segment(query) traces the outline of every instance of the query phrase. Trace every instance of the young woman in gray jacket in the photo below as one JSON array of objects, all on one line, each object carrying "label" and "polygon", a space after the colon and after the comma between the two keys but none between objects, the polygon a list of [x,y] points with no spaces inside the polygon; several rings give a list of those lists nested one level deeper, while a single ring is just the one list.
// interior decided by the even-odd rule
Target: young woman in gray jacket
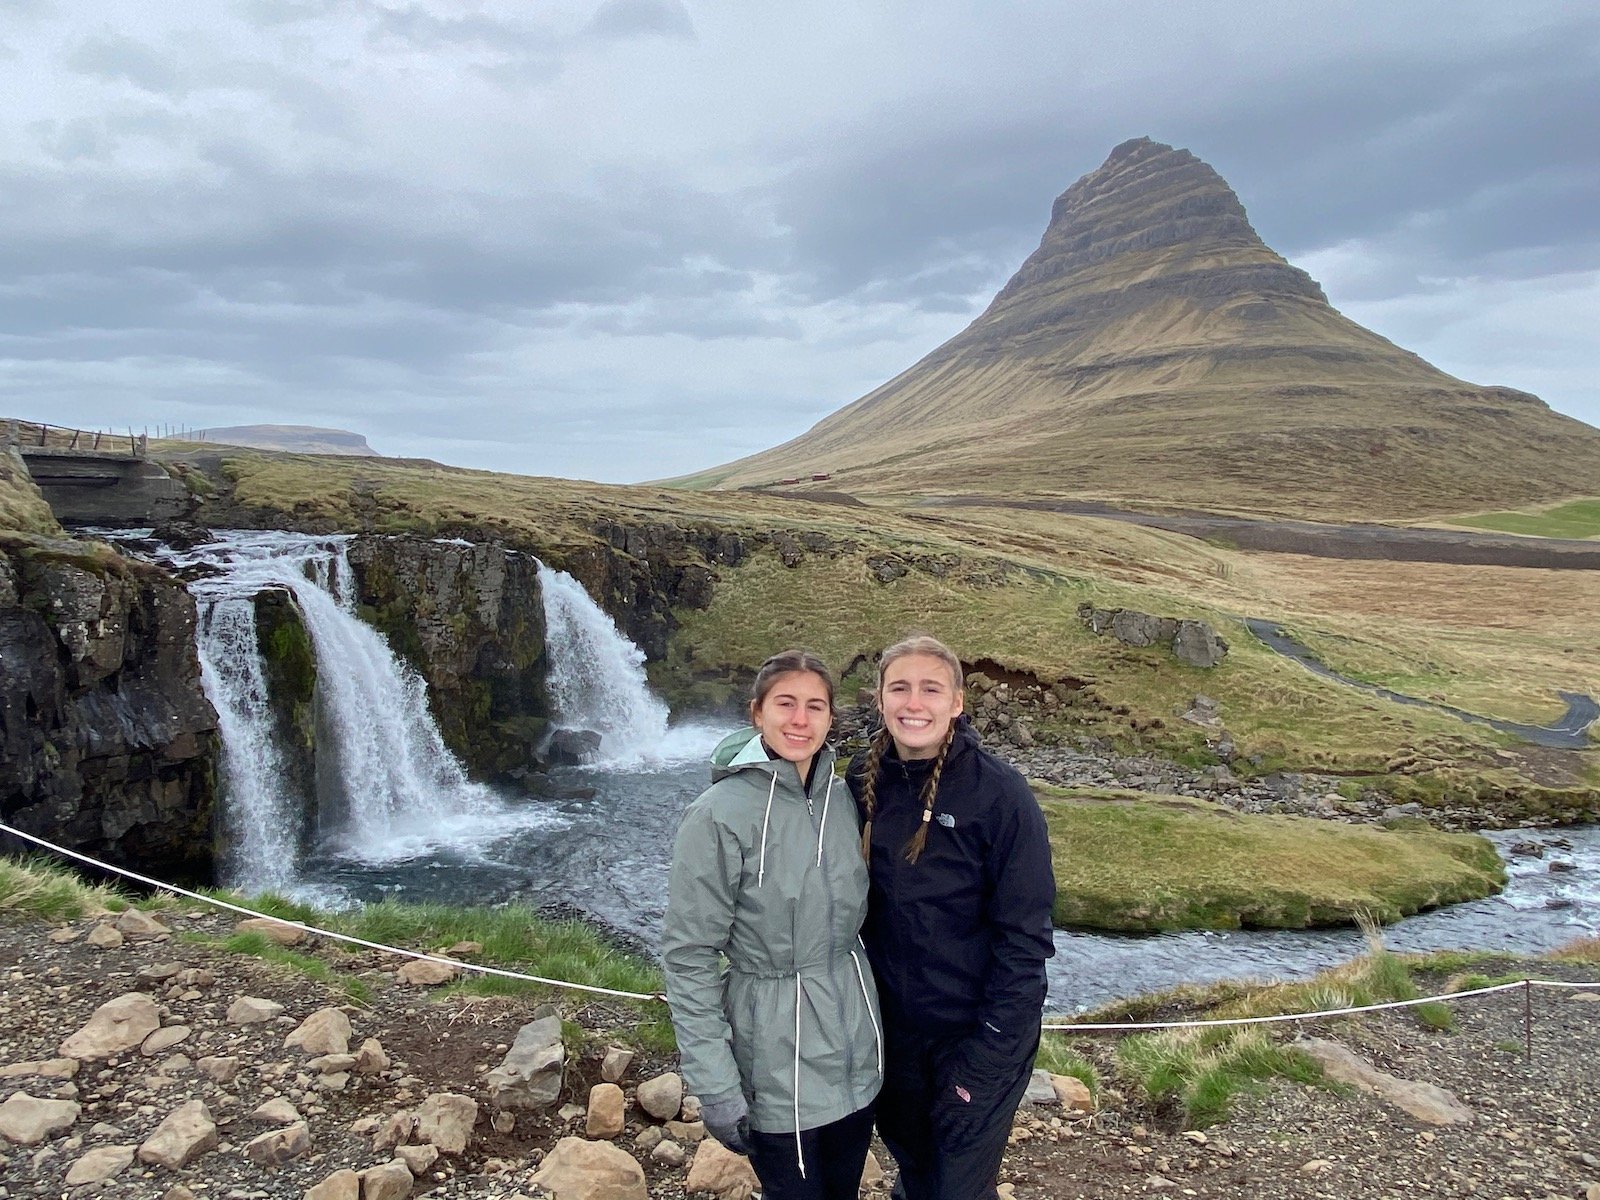
[{"label": "young woman in gray jacket", "polygon": [[875,986],[859,938],[869,890],[856,807],[842,782],[835,783],[833,750],[825,742],[832,725],[834,685],[823,662],[798,649],[773,656],[758,671],[749,710],[752,728],[726,737],[712,754],[713,785],[684,812],[674,847],[662,941],[666,986],[687,1087],[700,1098],[707,1131],[730,1149],[749,1156],[767,1200],[854,1200],[871,1135],[871,1106],[882,1082],[883,1048]]}]

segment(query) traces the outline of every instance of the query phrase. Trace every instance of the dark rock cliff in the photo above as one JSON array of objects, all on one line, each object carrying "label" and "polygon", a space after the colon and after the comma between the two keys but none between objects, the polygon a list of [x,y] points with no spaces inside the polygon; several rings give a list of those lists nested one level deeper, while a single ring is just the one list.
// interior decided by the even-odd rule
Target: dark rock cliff
[{"label": "dark rock cliff", "polygon": [[360,615],[386,636],[392,648],[418,670],[428,686],[431,708],[444,738],[476,778],[518,778],[533,760],[548,727],[549,701],[545,691],[545,629],[535,557],[498,545],[402,536],[357,538],[350,549]]},{"label": "dark rock cliff", "polygon": [[179,582],[158,569],[124,559],[108,548],[93,543],[0,534],[0,811],[6,823],[112,862],[174,880],[211,880],[217,718],[201,688],[195,642],[195,604]]}]

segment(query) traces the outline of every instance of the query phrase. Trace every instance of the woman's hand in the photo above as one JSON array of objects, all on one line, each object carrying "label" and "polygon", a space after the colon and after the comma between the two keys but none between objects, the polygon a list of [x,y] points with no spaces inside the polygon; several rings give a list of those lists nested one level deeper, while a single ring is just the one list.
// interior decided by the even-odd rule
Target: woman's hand
[{"label": "woman's hand", "polygon": [[749,1156],[752,1149],[749,1139],[748,1106],[743,1094],[736,1093],[731,1097],[711,1103],[702,1103],[701,1117],[707,1132],[728,1149],[740,1155]]},{"label": "woman's hand", "polygon": [[985,1054],[980,1041],[969,1039],[949,1054],[939,1071],[939,1088],[935,1095],[930,1116],[934,1131],[941,1144],[952,1149],[964,1144],[992,1119],[995,1107],[1014,1078],[1014,1072],[1008,1072],[1003,1064]]}]

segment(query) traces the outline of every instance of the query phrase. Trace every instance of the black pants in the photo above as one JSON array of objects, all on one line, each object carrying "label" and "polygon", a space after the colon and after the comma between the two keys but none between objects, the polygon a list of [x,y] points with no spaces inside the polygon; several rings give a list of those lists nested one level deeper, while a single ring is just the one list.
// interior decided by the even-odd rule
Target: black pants
[{"label": "black pants", "polygon": [[893,1194],[901,1200],[993,1200],[997,1196],[996,1181],[1015,1113],[1031,1076],[1038,1043],[993,1090],[974,1131],[959,1144],[946,1144],[935,1131],[933,1112],[935,1099],[945,1085],[948,1066],[956,1041],[946,1038],[925,1038],[901,1032],[887,1039],[884,1085],[877,1102],[877,1124],[880,1135],[899,1165],[899,1179]]},{"label": "black pants", "polygon": [[[856,1200],[873,1124],[873,1112],[870,1106],[829,1124],[800,1132],[798,1143],[794,1133],[751,1132],[751,1163],[762,1185],[762,1200]],[[804,1156],[805,1174],[801,1174],[797,1151]]]}]

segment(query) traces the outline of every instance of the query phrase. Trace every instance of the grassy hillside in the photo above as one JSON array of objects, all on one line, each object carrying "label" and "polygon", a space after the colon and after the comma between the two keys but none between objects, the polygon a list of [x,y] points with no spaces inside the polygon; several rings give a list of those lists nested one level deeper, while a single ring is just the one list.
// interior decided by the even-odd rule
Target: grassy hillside
[{"label": "grassy hillside", "polygon": [[[726,702],[746,687],[752,667],[781,645],[810,644],[860,685],[875,651],[914,627],[945,637],[970,662],[986,661],[1048,681],[1073,680],[1085,701],[1063,734],[1100,736],[1205,760],[1203,731],[1176,718],[1199,692],[1217,699],[1246,769],[1304,766],[1357,776],[1384,776],[1395,789],[1431,796],[1529,788],[1584,789],[1600,783],[1595,754],[1534,754],[1505,736],[1430,710],[1399,706],[1314,675],[1257,643],[1240,622],[1264,616],[1284,625],[1340,672],[1489,716],[1544,724],[1562,713],[1558,690],[1600,692],[1600,594],[1588,572],[1331,560],[1242,552],[1162,531],[1091,518],[1004,509],[924,509],[813,503],[754,494],[617,487],[457,470],[428,463],[241,453],[204,461],[216,483],[211,519],[284,520],[303,528],[391,531],[502,540],[554,559],[612,546],[606,530],[613,524],[741,534],[754,549],[736,565],[703,559],[685,542],[681,556],[711,570],[710,605],[678,610],[665,659],[651,665],[652,676],[677,702]],[[1223,665],[1208,671],[1183,665],[1163,648],[1134,649],[1092,634],[1076,615],[1083,602],[1210,621],[1233,647]]]},{"label": "grassy hillside", "polygon": [[1539,537],[1583,539],[1600,538],[1600,498],[1588,497],[1584,499],[1522,511],[1504,511],[1454,517],[1448,519],[1447,524]]},{"label": "grassy hillside", "polygon": [[770,486],[785,478],[832,474],[822,486],[860,496],[907,496],[931,491],[1104,500],[1340,519],[1404,519],[1600,494],[1600,430],[1553,412],[1533,395],[1459,381],[1337,312],[1314,281],[1261,242],[1238,198],[1215,171],[1186,151],[1140,139],[1126,143],[1057,199],[1040,245],[971,325],[898,375],[787,443],[677,482],[702,487]]},{"label": "grassy hillside", "polygon": [[0,531],[5,531],[39,535],[59,535],[61,530],[42,495],[32,480],[19,454],[11,449],[0,447]]}]

